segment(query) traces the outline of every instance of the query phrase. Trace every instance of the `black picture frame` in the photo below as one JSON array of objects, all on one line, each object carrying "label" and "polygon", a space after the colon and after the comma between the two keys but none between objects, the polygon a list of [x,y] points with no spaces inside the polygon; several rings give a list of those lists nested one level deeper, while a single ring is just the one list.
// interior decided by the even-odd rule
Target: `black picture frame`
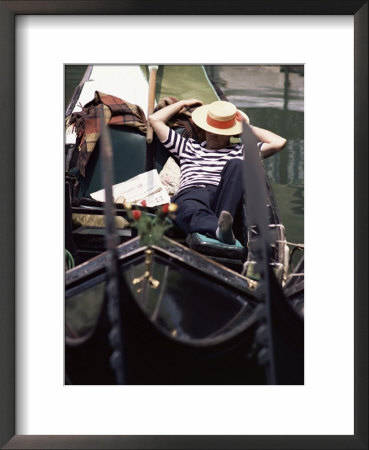
[{"label": "black picture frame", "polygon": [[244,449],[368,449],[368,260],[367,256],[368,240],[368,91],[368,0],[260,0],[246,1],[236,0],[233,9],[239,15],[266,14],[295,15],[350,15],[354,16],[355,66],[354,112],[355,116],[355,153],[354,157],[355,173],[355,190],[354,289],[355,327],[354,402],[354,435],[344,436],[125,436],[15,436],[15,295],[16,287],[15,268],[16,264],[15,253],[15,101],[15,16],[22,14],[119,14],[125,15],[142,14],[230,14],[228,2],[188,0],[184,2],[174,2],[170,0],[158,0],[151,2],[143,0],[90,0],[0,1],[0,97],[2,104],[0,111],[0,143],[1,147],[0,182],[1,192],[6,193],[0,205],[0,246],[2,254],[0,261],[0,355],[0,445],[7,449],[43,448],[88,449],[98,448],[121,449]]}]

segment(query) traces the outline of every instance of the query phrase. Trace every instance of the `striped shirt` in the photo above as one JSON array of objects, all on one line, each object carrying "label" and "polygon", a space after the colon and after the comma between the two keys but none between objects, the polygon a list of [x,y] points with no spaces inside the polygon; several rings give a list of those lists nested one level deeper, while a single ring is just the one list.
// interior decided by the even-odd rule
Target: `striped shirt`
[{"label": "striped shirt", "polygon": [[176,159],[180,161],[181,177],[178,192],[188,187],[202,185],[218,185],[221,178],[221,173],[226,163],[233,158],[243,159],[243,145],[237,144],[231,145],[226,148],[217,150],[210,150],[206,148],[206,141],[200,143],[192,139],[188,139],[184,138],[179,134],[170,129],[169,130],[168,138],[162,143]]}]

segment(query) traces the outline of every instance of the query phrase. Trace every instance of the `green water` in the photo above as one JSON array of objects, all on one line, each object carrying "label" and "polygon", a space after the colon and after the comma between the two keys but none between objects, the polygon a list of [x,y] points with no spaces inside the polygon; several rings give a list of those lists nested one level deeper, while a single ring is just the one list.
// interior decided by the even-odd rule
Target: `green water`
[{"label": "green water", "polygon": [[87,65],[65,65],[65,74],[64,93],[65,111],[68,104],[73,94],[75,87],[80,83],[83,76],[87,68]]},{"label": "green water", "polygon": [[[245,111],[254,125],[271,130],[287,139],[288,143],[281,153],[269,158],[264,161],[265,169],[272,184],[282,221],[286,228],[287,240],[296,243],[304,243],[304,85],[303,66],[246,66],[236,65],[230,66],[216,65],[206,67],[208,76],[215,81],[227,98],[239,108]],[[80,65],[66,66],[65,79],[65,104],[67,105],[87,66]]]}]

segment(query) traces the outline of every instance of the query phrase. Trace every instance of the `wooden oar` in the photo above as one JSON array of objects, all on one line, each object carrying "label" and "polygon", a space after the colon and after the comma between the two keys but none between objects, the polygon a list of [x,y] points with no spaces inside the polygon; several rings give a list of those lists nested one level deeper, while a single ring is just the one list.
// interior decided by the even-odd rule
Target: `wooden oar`
[{"label": "wooden oar", "polygon": [[[158,65],[151,65],[153,66],[149,66],[149,82],[148,105],[148,109],[147,113],[148,117],[152,114],[154,109],[155,103],[155,94],[156,82],[156,78],[158,67]],[[146,139],[147,143],[151,144],[153,139],[153,130],[149,123],[147,125],[147,132]]]}]

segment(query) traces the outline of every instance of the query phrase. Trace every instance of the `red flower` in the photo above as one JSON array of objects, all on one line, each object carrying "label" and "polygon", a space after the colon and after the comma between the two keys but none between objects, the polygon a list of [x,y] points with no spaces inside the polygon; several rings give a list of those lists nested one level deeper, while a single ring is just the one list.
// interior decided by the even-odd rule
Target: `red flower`
[{"label": "red flower", "polygon": [[141,211],[137,210],[133,210],[132,213],[134,219],[137,220],[141,217]]},{"label": "red flower", "polygon": [[140,204],[144,207],[148,206],[147,205],[146,200],[142,200]]},{"label": "red flower", "polygon": [[164,212],[165,214],[168,213],[169,208],[169,204],[164,204],[162,207],[163,214]]}]

